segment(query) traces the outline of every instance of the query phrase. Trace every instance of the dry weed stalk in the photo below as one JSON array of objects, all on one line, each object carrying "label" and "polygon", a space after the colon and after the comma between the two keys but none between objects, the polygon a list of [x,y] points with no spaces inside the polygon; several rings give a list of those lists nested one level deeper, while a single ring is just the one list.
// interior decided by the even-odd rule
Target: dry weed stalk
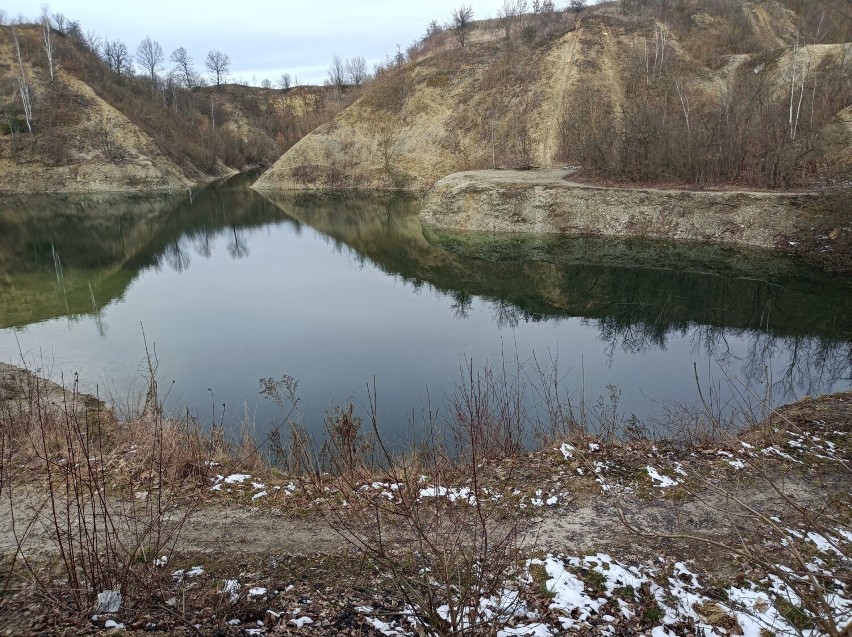
[{"label": "dry weed stalk", "polygon": [[[364,432],[351,404],[326,420],[327,440],[318,458],[304,460],[313,464],[313,488],[325,498],[324,514],[332,528],[366,559],[377,574],[390,579],[404,603],[403,613],[417,630],[444,635],[496,634],[514,614],[521,599],[509,590],[522,562],[522,541],[532,525],[512,499],[482,486],[481,475],[486,460],[479,454],[490,449],[478,440],[491,433],[488,429],[495,421],[466,417],[471,414],[485,414],[493,407],[482,395],[456,399],[456,404],[476,405],[474,412],[457,413],[452,425],[457,442],[465,443],[451,459],[437,434],[417,443],[407,455],[392,452],[379,433],[375,383],[370,392],[370,431]],[[474,394],[481,389],[474,384],[465,387]],[[448,486],[463,480],[465,485],[459,489]]]},{"label": "dry weed stalk", "polygon": [[[17,546],[15,557],[24,565],[22,576],[36,585],[39,591],[59,607],[69,606],[78,611],[93,610],[98,593],[107,590],[121,591],[126,607],[153,605],[163,582],[163,556],[172,556],[183,525],[192,510],[194,499],[181,491],[196,484],[204,471],[201,437],[197,430],[186,430],[185,425],[164,418],[157,398],[153,364],[149,364],[149,404],[158,404],[130,423],[118,423],[98,400],[81,395],[76,377],[71,390],[58,387],[25,371],[19,374],[18,395],[5,402],[1,415],[3,428],[4,470],[13,480],[4,480],[4,497],[8,502]],[[49,538],[49,551],[56,554],[64,586],[39,566],[30,535],[40,527]],[[33,481],[45,488],[36,490],[29,488]]]},{"label": "dry weed stalk", "polygon": [[[834,497],[811,503],[787,483],[792,463],[802,463],[780,452],[774,456],[784,457],[788,468],[780,469],[778,457],[750,453],[739,460],[755,480],[751,496],[738,490],[738,481],[735,485],[698,470],[690,471],[686,483],[679,486],[689,498],[726,523],[732,531],[730,539],[707,534],[674,532],[643,528],[627,519],[622,503],[617,503],[618,515],[627,529],[637,535],[650,538],[683,541],[708,547],[739,558],[742,564],[775,582],[773,595],[776,608],[788,623],[804,635],[814,628],[831,637],[849,636],[852,626],[849,615],[834,607],[832,602],[842,590],[852,590],[852,578],[849,573],[852,562],[852,548],[847,540],[852,516],[852,500],[842,487]],[[793,432],[803,440],[813,440],[808,433],[761,397],[723,366],[729,383],[739,387],[734,391],[742,398],[749,393],[773,419],[764,421],[762,437],[772,436],[772,422],[779,423],[786,433]],[[819,456],[821,464],[812,467],[805,480],[844,485],[852,484],[852,467],[845,456]],[[701,395],[706,416],[715,421],[711,429],[719,433],[716,440],[736,449],[740,443]],[[757,610],[731,599],[729,603],[745,614],[755,614]],[[758,492],[768,504],[759,505],[754,499]]]}]

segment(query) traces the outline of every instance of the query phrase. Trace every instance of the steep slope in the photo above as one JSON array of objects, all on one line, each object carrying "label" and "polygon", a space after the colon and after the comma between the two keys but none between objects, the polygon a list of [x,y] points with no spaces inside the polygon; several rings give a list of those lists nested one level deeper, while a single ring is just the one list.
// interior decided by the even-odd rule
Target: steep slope
[{"label": "steep slope", "polygon": [[[206,182],[255,166],[267,166],[312,129],[331,119],[344,104],[325,100],[327,89],[318,87],[297,87],[284,91],[236,85],[185,89],[160,76],[153,87],[150,78],[112,70],[79,36],[52,31],[55,48],[55,78],[51,79],[38,25],[0,26],[0,192],[8,193],[185,190],[191,185]],[[25,82],[31,96],[30,133],[19,82],[20,67],[12,33],[18,33]]]},{"label": "steep slope", "polygon": [[[648,2],[625,15],[614,2],[576,14],[567,12],[526,16],[507,39],[499,22],[477,23],[467,46],[461,47],[449,31],[424,48],[429,52],[378,77],[352,106],[296,144],[254,186],[259,189],[322,188],[401,188],[423,191],[447,174],[474,169],[580,164],[590,173],[622,180],[702,186],[735,184],[779,188],[806,186],[817,173],[848,171],[848,152],[807,146],[850,103],[852,59],[845,31],[834,30],[835,43],[813,44],[801,26],[801,16],[776,2],[756,3],[728,0],[711,3],[688,0],[678,3]],[[787,122],[792,89],[795,124]]]},{"label": "steep slope", "polygon": [[149,190],[184,190],[193,182],[158,147],[154,140],[120,112],[101,98],[87,85],[60,67],[51,83],[46,70],[31,62],[36,57],[38,32],[34,27],[17,28],[22,51],[24,73],[32,95],[33,111],[33,134],[28,134],[20,109],[14,99],[19,88],[15,76],[20,72],[10,27],[0,27],[0,84],[3,88],[6,135],[0,135],[0,193],[126,191]]},{"label": "steep slope", "polygon": [[286,151],[312,130],[331,119],[338,111],[337,104],[328,98],[330,87],[300,86],[282,90],[228,84],[220,87],[210,87],[199,89],[199,94],[213,106],[217,126],[221,126],[238,145],[247,165],[270,166]]}]

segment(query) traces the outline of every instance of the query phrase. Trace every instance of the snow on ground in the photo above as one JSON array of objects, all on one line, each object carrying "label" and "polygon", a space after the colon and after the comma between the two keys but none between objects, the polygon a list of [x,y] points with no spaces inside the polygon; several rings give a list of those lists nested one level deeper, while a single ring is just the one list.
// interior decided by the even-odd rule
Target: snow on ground
[{"label": "snow on ground", "polygon": [[652,466],[648,465],[646,468],[647,472],[656,487],[666,488],[678,485],[679,482],[667,476],[661,474]]},{"label": "snow on ground", "polygon": [[[726,637],[732,634],[754,637],[769,634],[779,637],[798,636],[817,637],[823,634],[818,630],[803,630],[792,625],[783,610],[785,604],[799,606],[802,602],[796,590],[781,578],[771,574],[757,582],[748,582],[727,588],[722,595],[714,592],[682,562],[655,564],[625,564],[604,553],[579,558],[552,554],[528,561],[527,572],[516,581],[519,591],[506,591],[498,598],[481,599],[478,616],[480,621],[501,616],[507,620],[497,633],[499,637],[529,636],[534,637],[550,637],[571,631],[596,630],[602,635],[615,634],[614,625],[619,621],[635,622],[640,618],[656,617],[656,623],[649,631],[652,637],[671,637],[692,629],[707,637]],[[539,581],[550,598],[548,615],[557,619],[548,623],[523,600],[524,583],[532,583],[535,568],[544,573],[544,581]],[[852,594],[838,580],[836,589],[825,600],[833,610],[837,624],[842,627],[852,623]],[[415,635],[413,631],[396,623],[369,616],[373,608],[361,607],[371,625],[382,634],[390,636]],[[810,538],[822,555],[834,554],[833,540]],[[448,620],[448,605],[437,609]],[[852,535],[838,532],[847,541]]]}]

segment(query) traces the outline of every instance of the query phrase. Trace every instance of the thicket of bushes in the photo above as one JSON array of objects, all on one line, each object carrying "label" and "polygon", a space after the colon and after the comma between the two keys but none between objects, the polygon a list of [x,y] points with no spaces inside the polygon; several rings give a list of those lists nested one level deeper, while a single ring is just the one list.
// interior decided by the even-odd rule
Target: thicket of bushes
[{"label": "thicket of bushes", "polygon": [[[799,31],[782,35],[792,46],[770,47],[757,36],[742,3],[725,0],[699,3],[685,1],[647,0],[628,4],[636,15],[637,38],[623,67],[625,94],[619,104],[607,88],[592,83],[578,87],[561,107],[558,160],[581,164],[590,173],[634,182],[676,182],[702,186],[718,184],[745,184],[772,188],[804,186],[841,176],[845,168],[824,153],[823,128],[844,108],[852,103],[852,78],[848,70],[852,47],[842,47],[838,55],[822,56],[804,46],[818,42],[835,42],[849,33],[825,6],[820,14],[813,7],[799,15]],[[749,59],[738,66],[722,90],[708,89],[690,56],[717,68],[739,63],[730,54],[751,53]],[[690,55],[681,54],[668,40],[668,30],[678,33],[678,41]],[[784,12],[779,3],[763,3],[768,12]],[[702,29],[704,21],[715,21],[713,30]],[[671,29],[659,28],[654,21],[665,21]],[[819,17],[829,24],[821,27]]]}]

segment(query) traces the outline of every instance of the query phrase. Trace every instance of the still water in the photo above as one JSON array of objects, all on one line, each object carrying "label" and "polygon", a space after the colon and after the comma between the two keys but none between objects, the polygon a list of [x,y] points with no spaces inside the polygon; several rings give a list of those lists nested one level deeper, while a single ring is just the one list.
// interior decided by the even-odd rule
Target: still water
[{"label": "still water", "polygon": [[650,422],[674,402],[697,403],[696,371],[704,391],[725,404],[741,394],[767,395],[778,405],[804,395],[848,389],[852,367],[852,282],[766,252],[696,245],[620,240],[499,237],[442,231],[420,227],[416,201],[397,197],[282,195],[267,198],[247,188],[247,178],[239,177],[182,198],[17,198],[0,201],[0,361],[22,363],[68,384],[76,373],[83,388],[126,407],[144,396],[145,341],[157,359],[160,391],[174,414],[189,410],[204,422],[221,421],[232,428],[248,417],[261,435],[279,414],[277,408],[259,395],[258,379],[288,375],[298,380],[299,411],[306,426],[319,433],[327,410],[352,398],[357,408],[367,404],[367,385],[376,382],[380,423],[390,431],[404,431],[428,402],[442,413],[466,366],[504,365],[534,377],[532,359],[546,366],[557,357],[562,394],[589,403],[619,387],[618,411]]}]

